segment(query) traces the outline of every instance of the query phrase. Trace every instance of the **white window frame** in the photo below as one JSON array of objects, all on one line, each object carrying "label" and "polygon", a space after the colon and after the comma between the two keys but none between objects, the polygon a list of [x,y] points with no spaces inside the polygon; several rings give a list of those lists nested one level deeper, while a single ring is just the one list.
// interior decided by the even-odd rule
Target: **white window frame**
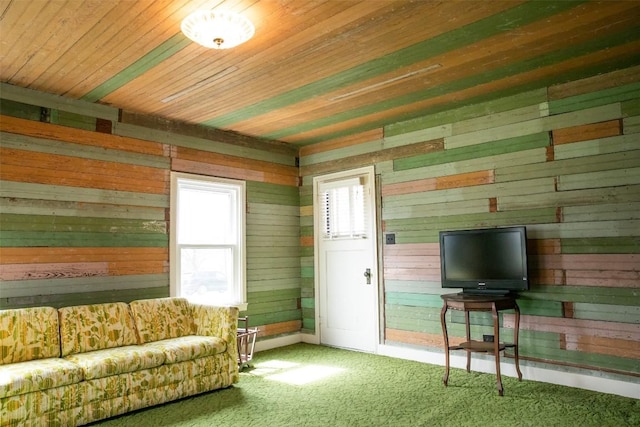
[{"label": "white window frame", "polygon": [[215,305],[228,305],[237,306],[242,311],[247,309],[246,272],[246,182],[238,180],[176,172],[171,172],[170,209],[171,214],[170,225],[170,296],[180,296],[180,282],[181,272],[178,245],[178,217],[179,213],[178,204],[178,198],[179,182],[184,181],[190,181],[196,184],[200,183],[218,185],[236,192],[236,207],[237,237],[239,242],[236,246],[238,253],[234,260],[234,271],[235,283],[233,283],[234,291],[234,300],[221,302]]}]

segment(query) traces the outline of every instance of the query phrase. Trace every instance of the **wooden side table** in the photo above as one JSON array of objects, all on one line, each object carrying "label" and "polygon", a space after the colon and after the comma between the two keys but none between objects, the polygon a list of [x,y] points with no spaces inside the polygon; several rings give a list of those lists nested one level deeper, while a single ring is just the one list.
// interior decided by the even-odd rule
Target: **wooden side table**
[{"label": "wooden side table", "polygon": [[[448,385],[450,366],[450,350],[465,350],[467,354],[466,371],[470,372],[471,352],[485,352],[494,354],[496,366],[497,387],[499,395],[503,397],[503,389],[500,370],[500,352],[508,348],[514,348],[515,365],[519,380],[522,381],[522,374],[519,367],[518,340],[520,313],[515,297],[511,295],[504,296],[482,295],[460,294],[446,294],[441,296],[444,302],[441,312],[441,320],[443,332],[446,368],[443,380],[444,386]],[[494,332],[494,342],[487,342],[471,339],[469,323],[469,315],[470,311],[483,311],[492,313]],[[466,341],[458,345],[450,346],[448,336],[445,316],[448,309],[464,311],[466,331]],[[501,343],[499,333],[500,325],[498,311],[515,309],[514,343]]]}]

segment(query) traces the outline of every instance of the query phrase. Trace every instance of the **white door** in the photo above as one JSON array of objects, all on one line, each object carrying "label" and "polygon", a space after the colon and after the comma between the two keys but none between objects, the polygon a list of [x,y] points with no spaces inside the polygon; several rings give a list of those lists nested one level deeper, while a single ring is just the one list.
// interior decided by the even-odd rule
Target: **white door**
[{"label": "white door", "polygon": [[370,167],[347,172],[314,178],[315,216],[316,270],[317,322],[321,344],[369,352],[376,352],[379,338],[377,269],[375,213],[374,168]]}]

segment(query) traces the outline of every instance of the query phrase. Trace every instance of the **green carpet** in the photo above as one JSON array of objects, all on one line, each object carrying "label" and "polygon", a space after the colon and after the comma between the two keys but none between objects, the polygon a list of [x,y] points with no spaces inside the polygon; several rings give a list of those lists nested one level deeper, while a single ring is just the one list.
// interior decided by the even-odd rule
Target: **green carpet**
[{"label": "green carpet", "polygon": [[257,426],[277,427],[292,426],[451,426],[455,425],[472,426],[640,426],[640,400],[526,380],[519,382],[515,378],[503,377],[504,397],[497,396],[494,375],[453,369],[446,389],[442,383],[443,367],[392,358],[305,344],[295,345],[257,353],[252,363],[253,368],[242,371],[240,382],[232,387],[181,400],[97,423],[104,427],[137,426],[178,426],[185,427],[236,426],[244,427]]}]

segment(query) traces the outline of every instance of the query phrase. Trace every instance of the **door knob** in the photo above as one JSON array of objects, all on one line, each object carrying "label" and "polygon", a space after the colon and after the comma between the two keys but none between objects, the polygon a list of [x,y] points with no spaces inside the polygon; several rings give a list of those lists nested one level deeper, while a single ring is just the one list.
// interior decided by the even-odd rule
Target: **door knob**
[{"label": "door knob", "polygon": [[364,273],[364,277],[366,278],[366,284],[371,284],[371,269],[369,268],[367,268]]}]

